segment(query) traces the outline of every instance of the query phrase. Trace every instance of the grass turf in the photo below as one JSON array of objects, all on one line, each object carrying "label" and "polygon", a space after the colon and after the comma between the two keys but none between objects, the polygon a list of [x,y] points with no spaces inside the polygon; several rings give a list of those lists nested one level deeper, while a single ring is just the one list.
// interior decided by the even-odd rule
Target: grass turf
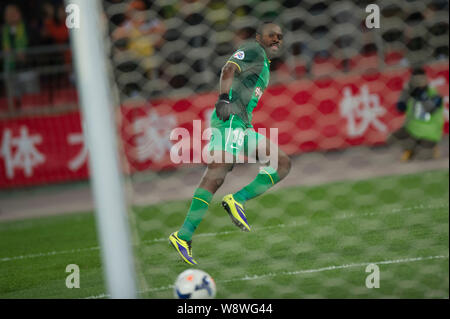
[{"label": "grass turf", "polygon": [[[449,240],[448,169],[409,175],[381,177],[363,181],[333,183],[319,186],[285,188],[272,191],[248,203],[246,209],[252,233],[240,232],[231,222],[219,204],[220,196],[216,197],[194,237],[193,250],[199,268],[208,272],[216,281],[218,298],[449,298],[448,244]],[[0,223],[0,298],[80,298],[104,295],[105,288],[93,214],[80,213],[67,215]],[[188,268],[180,259],[167,240],[168,235],[183,223],[190,201],[167,202],[147,207],[135,207],[133,215],[136,261],[141,289],[140,296],[146,298],[172,298],[171,286],[179,273]],[[367,263],[377,262],[380,269],[380,289],[368,289],[365,285]],[[80,268],[80,289],[68,289],[65,285],[67,264],[77,264]]]}]

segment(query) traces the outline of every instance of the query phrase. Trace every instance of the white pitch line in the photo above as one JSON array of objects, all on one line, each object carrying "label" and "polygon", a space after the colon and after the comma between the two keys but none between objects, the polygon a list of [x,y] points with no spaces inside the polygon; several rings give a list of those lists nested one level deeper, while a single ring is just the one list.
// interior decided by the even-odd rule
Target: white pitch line
[{"label": "white pitch line", "polygon": [[[333,217],[338,219],[362,216],[371,216],[386,213],[396,213],[416,210],[421,209],[439,209],[448,207],[448,202],[436,205],[417,205],[409,207],[399,208],[393,208],[387,211],[377,211],[357,213],[353,213],[348,214],[344,211]],[[0,262],[4,262],[34,258],[66,254],[86,252],[100,249],[99,245],[92,247],[67,250],[46,252],[44,253],[37,253],[18,256],[0,258]],[[214,232],[197,234],[196,237],[214,237],[220,235],[226,235],[236,233],[240,233],[243,231],[237,230],[232,230],[230,231]],[[280,224],[269,226],[264,226],[253,229],[256,231],[260,231],[279,228],[300,226],[294,222],[288,225],[284,224]],[[168,240],[168,238],[164,237],[162,238],[158,238],[142,241],[141,243],[145,245],[157,242],[163,242]]]},{"label": "white pitch line", "polygon": [[271,277],[286,275],[297,275],[307,273],[313,273],[326,271],[343,269],[366,266],[370,264],[378,264],[376,265],[384,264],[388,264],[407,263],[421,261],[436,259],[445,259],[449,256],[439,255],[437,256],[417,257],[392,260],[387,260],[375,262],[365,262],[361,263],[347,264],[336,266],[330,266],[321,268],[313,269],[280,272],[276,273],[269,273],[260,275],[246,276],[240,278],[236,278],[222,281],[223,283],[238,281],[251,280],[255,280],[264,278]]},{"label": "white pitch line", "polygon": [[[216,280],[216,283],[226,283],[240,281],[256,280],[273,277],[280,276],[293,275],[297,275],[309,273],[316,273],[320,272],[344,269],[360,267],[366,266],[370,264],[385,265],[392,264],[407,263],[430,260],[441,259],[448,259],[448,255],[439,255],[435,256],[418,257],[389,260],[385,260],[376,262],[364,262],[360,263],[346,264],[335,266],[336,265],[331,266],[313,269],[308,269],[292,271],[276,272],[269,273],[258,275],[246,275],[242,277],[234,278],[226,280]],[[162,291],[172,289],[173,285],[158,287],[144,290],[137,293],[140,294],[151,292]],[[106,298],[111,295],[105,294],[99,294],[101,295],[85,297],[88,299],[97,299]]]},{"label": "white pitch line", "polygon": [[93,247],[83,248],[67,250],[55,251],[48,252],[42,253],[29,254],[20,256],[8,257],[6,257],[0,258],[0,262],[4,262],[17,260],[34,258],[38,257],[55,256],[53,255],[70,254],[84,252],[88,251],[99,250],[99,246],[95,246]]}]

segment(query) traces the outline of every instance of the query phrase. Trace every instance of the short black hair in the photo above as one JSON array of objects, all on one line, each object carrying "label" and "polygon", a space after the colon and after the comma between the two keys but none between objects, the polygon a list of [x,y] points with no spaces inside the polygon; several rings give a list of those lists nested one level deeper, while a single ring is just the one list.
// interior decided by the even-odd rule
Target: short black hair
[{"label": "short black hair", "polygon": [[412,70],[412,74],[411,74],[412,76],[417,75],[425,75],[426,73],[424,68],[422,67],[416,67]]},{"label": "short black hair", "polygon": [[256,34],[262,35],[263,31],[265,27],[266,26],[270,24],[273,24],[279,26],[279,24],[273,21],[264,21],[262,22],[258,25],[256,30]]}]

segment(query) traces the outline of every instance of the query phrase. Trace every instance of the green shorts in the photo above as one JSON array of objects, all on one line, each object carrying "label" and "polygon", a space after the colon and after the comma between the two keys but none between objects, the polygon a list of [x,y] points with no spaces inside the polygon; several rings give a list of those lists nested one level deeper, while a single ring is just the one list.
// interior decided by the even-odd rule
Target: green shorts
[{"label": "green shorts", "polygon": [[211,137],[208,149],[210,152],[215,151],[224,151],[237,157],[241,155],[247,156],[255,154],[259,141],[267,139],[264,135],[258,133],[251,127],[247,127],[243,121],[238,117],[232,114],[229,119],[225,122],[218,120],[211,122]]}]

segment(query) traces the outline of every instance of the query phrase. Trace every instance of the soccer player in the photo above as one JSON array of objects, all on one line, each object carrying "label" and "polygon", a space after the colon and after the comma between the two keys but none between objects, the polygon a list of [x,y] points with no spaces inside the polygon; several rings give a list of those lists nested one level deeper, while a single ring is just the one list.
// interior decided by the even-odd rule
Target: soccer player
[{"label": "soccer player", "polygon": [[[222,68],[220,79],[220,94],[211,118],[212,133],[209,145],[209,150],[213,160],[209,163],[198,187],[194,193],[189,211],[181,228],[170,235],[169,240],[184,261],[192,266],[198,263],[193,259],[192,248],[192,235],[202,220],[215,193],[223,183],[228,172],[232,170],[238,156],[255,154],[256,159],[261,160],[264,155],[276,159],[261,167],[258,175],[251,183],[235,193],[226,195],[222,201],[222,205],[235,225],[244,231],[250,231],[250,226],[247,220],[244,206],[247,201],[262,194],[285,177],[289,172],[291,165],[289,157],[266,137],[256,132],[251,125],[252,113],[269,82],[269,58],[277,54],[283,42],[283,35],[280,26],[271,22],[264,22],[258,27],[255,40],[247,42],[240,46]],[[233,161],[225,160],[231,157]]]}]

